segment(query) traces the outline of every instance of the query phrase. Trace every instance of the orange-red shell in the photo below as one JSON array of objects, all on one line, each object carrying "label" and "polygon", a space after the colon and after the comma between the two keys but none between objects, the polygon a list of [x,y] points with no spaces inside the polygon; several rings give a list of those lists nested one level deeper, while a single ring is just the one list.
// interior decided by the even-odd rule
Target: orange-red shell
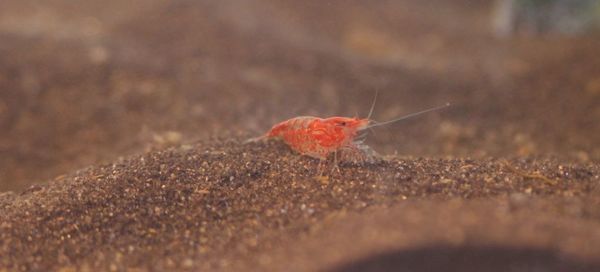
[{"label": "orange-red shell", "polygon": [[364,119],[340,117],[322,118],[304,116],[290,119],[276,125],[268,132],[266,136],[280,138],[294,150],[302,154],[317,158],[324,159],[330,154],[346,147],[352,148],[354,139],[357,135],[358,131],[365,128],[368,124],[368,120]]}]

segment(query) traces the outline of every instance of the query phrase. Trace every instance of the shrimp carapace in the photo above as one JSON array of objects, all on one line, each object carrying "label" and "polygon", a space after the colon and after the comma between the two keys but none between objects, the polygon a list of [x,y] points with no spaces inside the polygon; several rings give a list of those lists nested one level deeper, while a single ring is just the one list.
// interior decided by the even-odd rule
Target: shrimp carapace
[{"label": "shrimp carapace", "polygon": [[281,138],[285,142],[294,150],[302,154],[321,159],[325,159],[329,154],[337,151],[343,148],[355,148],[355,140],[361,131],[369,126],[369,120],[365,119],[341,117],[322,118],[306,116],[302,116],[287,120],[276,125],[267,133],[266,137],[273,138]]}]

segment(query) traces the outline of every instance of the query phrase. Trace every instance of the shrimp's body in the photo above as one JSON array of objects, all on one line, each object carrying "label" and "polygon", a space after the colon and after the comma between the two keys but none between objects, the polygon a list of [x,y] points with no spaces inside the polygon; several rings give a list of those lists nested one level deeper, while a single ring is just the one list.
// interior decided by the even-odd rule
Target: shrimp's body
[{"label": "shrimp's body", "polygon": [[294,150],[301,154],[309,156],[314,158],[325,159],[331,154],[344,149],[360,150],[362,141],[357,141],[356,139],[360,132],[369,126],[369,119],[364,119],[340,117],[322,118],[307,116],[302,116],[287,120],[273,126],[270,130],[264,137],[271,138],[280,138]]},{"label": "shrimp's body", "polygon": [[[249,140],[252,141],[268,138],[277,138],[282,140],[295,151],[301,154],[320,159],[322,161],[328,158],[331,153],[335,154],[343,150],[348,150],[363,158],[372,159],[372,155],[376,153],[363,143],[366,134],[365,130],[374,127],[385,125],[407,119],[425,113],[448,107],[450,104],[429,109],[414,113],[398,118],[384,122],[378,123],[370,119],[375,103],[375,99],[367,118],[332,117],[328,118],[323,118],[308,116],[302,116],[289,119],[275,125],[263,136]],[[337,160],[336,156],[333,157]]]}]

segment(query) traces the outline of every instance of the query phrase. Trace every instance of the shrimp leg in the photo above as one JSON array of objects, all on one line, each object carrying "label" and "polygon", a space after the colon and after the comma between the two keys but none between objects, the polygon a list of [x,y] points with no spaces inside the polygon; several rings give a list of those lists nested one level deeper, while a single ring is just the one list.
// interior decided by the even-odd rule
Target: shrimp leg
[{"label": "shrimp leg", "polygon": [[338,154],[337,150],[333,152],[334,160],[334,164],[333,169],[336,170],[337,170],[338,174],[341,174],[341,172],[340,168],[338,164]]}]

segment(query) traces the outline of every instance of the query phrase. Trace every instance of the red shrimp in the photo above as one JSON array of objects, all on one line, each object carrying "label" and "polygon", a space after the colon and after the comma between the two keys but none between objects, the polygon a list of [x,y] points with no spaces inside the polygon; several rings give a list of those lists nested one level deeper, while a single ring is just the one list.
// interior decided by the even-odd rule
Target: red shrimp
[{"label": "red shrimp", "polygon": [[267,138],[277,138],[282,140],[295,151],[301,154],[320,159],[321,161],[325,160],[329,156],[345,149],[357,152],[364,156],[369,157],[372,152],[368,146],[363,143],[366,136],[366,130],[375,127],[385,125],[407,119],[418,115],[448,107],[450,103],[407,115],[402,117],[379,123],[370,119],[372,113],[374,108],[377,95],[376,95],[367,118],[332,117],[326,118],[307,116],[296,117],[279,123],[273,126],[265,135],[251,140],[252,141]]},{"label": "red shrimp", "polygon": [[307,116],[302,116],[287,120],[275,125],[265,136],[269,138],[280,138],[294,150],[301,154],[324,160],[331,154],[343,149],[360,150],[366,149],[361,143],[362,138],[359,134],[369,126],[370,120],[366,119],[339,117],[322,118]]}]

